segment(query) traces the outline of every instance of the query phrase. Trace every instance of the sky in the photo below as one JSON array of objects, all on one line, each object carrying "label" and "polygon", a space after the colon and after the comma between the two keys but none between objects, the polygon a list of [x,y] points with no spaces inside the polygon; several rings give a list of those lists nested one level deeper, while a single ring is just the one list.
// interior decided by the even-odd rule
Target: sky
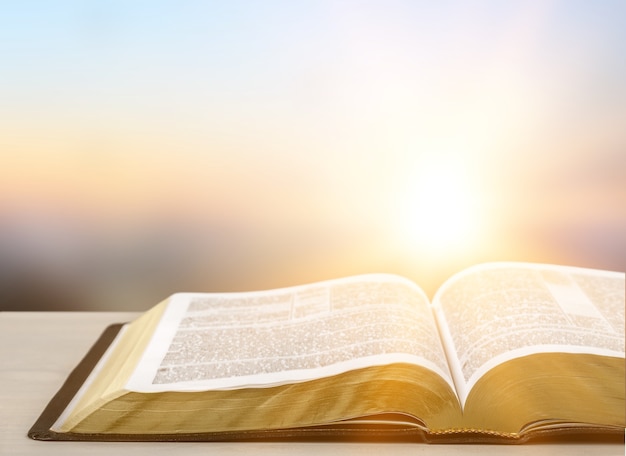
[{"label": "sky", "polygon": [[264,1],[32,1],[0,2],[0,295],[4,309],[105,310],[144,310],[177,291],[239,291],[279,287],[368,272],[396,272],[421,283],[430,296],[444,279],[461,268],[484,261],[533,261],[625,271],[626,267],[626,51],[626,4],[622,1]]}]

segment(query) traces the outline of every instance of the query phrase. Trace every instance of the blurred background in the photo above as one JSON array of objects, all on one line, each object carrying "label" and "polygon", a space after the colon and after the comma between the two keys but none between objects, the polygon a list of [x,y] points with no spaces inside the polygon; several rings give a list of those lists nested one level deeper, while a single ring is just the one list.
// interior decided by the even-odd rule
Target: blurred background
[{"label": "blurred background", "polygon": [[0,310],[145,310],[176,291],[240,291],[281,287],[367,272],[394,272],[418,281],[430,296],[450,274],[477,262],[507,260],[556,263],[622,271],[626,270],[626,8],[624,0],[422,1],[381,0],[255,1],[38,1],[0,2]]}]

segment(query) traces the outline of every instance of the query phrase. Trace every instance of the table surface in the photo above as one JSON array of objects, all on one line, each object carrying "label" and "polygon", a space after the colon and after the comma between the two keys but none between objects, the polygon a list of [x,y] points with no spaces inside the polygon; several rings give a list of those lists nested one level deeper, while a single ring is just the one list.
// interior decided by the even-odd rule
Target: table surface
[{"label": "table surface", "polygon": [[397,455],[410,454],[455,455],[480,454],[486,456],[506,453],[510,455],[621,455],[625,455],[624,442],[597,442],[575,441],[508,446],[492,445],[435,445],[404,443],[291,442],[235,443],[212,443],[208,442],[178,443],[152,442],[146,443],[84,442],[51,442],[33,441],[26,436],[27,432],[73,368],[109,324],[133,320],[139,314],[120,312],[0,312],[0,455],[33,455],[37,454],[70,456],[75,454],[95,456],[115,453],[119,455],[129,454],[159,456],[173,453],[187,455],[212,453],[222,455],[251,453],[280,455],[338,453],[363,456],[392,454]]}]

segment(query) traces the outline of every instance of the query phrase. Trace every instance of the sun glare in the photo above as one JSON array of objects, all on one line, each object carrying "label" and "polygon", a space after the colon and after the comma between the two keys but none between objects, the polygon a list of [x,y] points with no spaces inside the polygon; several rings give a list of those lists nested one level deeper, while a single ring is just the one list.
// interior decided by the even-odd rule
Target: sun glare
[{"label": "sun glare", "polygon": [[400,198],[401,204],[397,207],[398,215],[398,230],[401,234],[399,240],[403,247],[415,250],[417,254],[430,257],[447,257],[459,255],[477,246],[479,239],[481,220],[482,215],[479,209],[479,192],[469,177],[467,171],[452,160],[440,160],[421,167],[409,180],[405,188],[405,194]]}]

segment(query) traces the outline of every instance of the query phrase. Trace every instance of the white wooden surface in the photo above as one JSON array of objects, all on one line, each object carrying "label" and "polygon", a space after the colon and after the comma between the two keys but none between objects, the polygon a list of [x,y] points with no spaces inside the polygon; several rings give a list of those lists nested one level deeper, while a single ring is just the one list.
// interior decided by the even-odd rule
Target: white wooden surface
[{"label": "white wooden surface", "polygon": [[375,443],[129,443],[75,442],[42,442],[30,440],[25,434],[69,373],[108,324],[127,321],[138,315],[134,313],[90,312],[0,312],[0,455],[91,455],[168,455],[221,454],[292,455],[296,454],[313,455],[334,454],[366,456],[371,455],[464,455],[479,454],[484,456],[505,454],[512,455],[625,455],[623,441],[615,443],[575,442],[510,446],[486,445],[430,445],[403,443],[393,444]]}]

